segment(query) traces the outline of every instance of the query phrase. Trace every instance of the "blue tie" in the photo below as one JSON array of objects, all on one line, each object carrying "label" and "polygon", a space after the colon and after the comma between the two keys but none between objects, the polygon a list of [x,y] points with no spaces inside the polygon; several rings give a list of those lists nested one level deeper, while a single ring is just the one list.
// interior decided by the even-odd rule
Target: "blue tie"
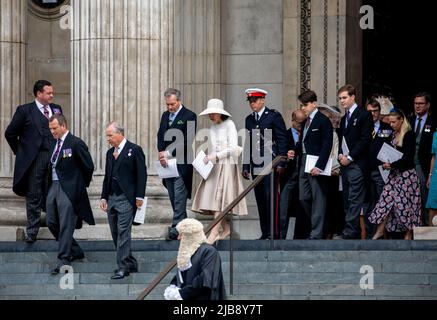
[{"label": "blue tie", "polygon": [[170,113],[169,120],[169,126],[171,126],[175,117],[175,114],[174,113]]},{"label": "blue tie", "polygon": [[346,121],[347,119],[346,126],[350,125],[349,124],[350,118],[351,115],[349,110],[348,109],[346,116]]}]

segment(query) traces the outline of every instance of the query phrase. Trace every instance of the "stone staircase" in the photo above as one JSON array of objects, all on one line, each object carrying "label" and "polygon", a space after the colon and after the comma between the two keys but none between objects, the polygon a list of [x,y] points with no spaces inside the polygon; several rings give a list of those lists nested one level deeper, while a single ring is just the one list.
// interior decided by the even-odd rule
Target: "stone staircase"
[{"label": "stone staircase", "polygon": [[[342,240],[320,241],[275,241],[239,240],[233,241],[234,249],[233,293],[231,296],[229,264],[230,258],[229,241],[221,241],[218,246],[221,256],[228,297],[234,300],[323,300],[327,299],[342,300],[416,299],[420,300],[437,299],[437,241],[414,241],[392,240],[368,241]],[[56,261],[57,242],[42,240],[30,245],[20,242],[0,242],[0,299],[89,300],[126,300],[135,299],[142,290],[147,286],[169,261],[176,256],[178,241],[168,242],[159,240],[133,241],[134,254],[139,263],[139,273],[132,274],[123,280],[111,280],[110,276],[115,268],[115,254],[113,244],[109,241],[80,241],[86,255],[85,260],[73,262],[74,289],[61,289],[60,282],[65,283],[63,275],[53,276],[48,273]],[[164,280],[146,299],[151,300],[162,299],[162,293],[175,273],[174,269]],[[364,289],[359,285],[372,285],[370,268],[374,271],[373,288]]]}]

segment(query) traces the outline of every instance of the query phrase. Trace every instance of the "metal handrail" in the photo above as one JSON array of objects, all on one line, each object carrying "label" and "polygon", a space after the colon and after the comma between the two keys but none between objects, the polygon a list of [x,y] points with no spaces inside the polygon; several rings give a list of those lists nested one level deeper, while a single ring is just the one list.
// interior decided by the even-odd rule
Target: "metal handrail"
[{"label": "metal handrail", "polygon": [[[283,156],[278,156],[268,165],[264,169],[237,198],[232,201],[206,228],[204,232],[207,234],[219,223],[223,220],[226,216],[247,194],[265,178],[278,164],[283,161],[287,161],[287,157]],[[175,258],[167,264],[164,268],[155,278],[140,294],[135,300],[143,300],[167,275],[175,267],[177,263],[177,259]],[[231,242],[230,244],[232,253],[232,222],[231,225]],[[232,258],[231,260],[231,266],[232,264]],[[273,193],[273,189],[271,192]]]}]

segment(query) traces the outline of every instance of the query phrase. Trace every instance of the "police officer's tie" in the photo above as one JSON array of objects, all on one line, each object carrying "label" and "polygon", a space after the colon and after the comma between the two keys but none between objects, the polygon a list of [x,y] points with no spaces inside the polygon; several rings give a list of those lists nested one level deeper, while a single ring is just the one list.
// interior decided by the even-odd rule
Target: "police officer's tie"
[{"label": "police officer's tie", "polygon": [[255,118],[258,123],[260,118],[260,117],[258,113],[255,113]]}]

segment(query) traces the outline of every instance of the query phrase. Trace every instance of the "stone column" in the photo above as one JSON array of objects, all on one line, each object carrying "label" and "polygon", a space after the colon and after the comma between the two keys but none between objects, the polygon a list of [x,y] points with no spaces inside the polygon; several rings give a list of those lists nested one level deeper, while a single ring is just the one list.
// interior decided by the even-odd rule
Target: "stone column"
[{"label": "stone column", "polygon": [[[220,0],[179,0],[175,2],[175,32],[174,39],[175,61],[174,69],[175,77],[175,86],[182,91],[183,99],[183,103],[194,112],[199,113],[206,108],[207,101],[212,98],[217,98],[224,99],[221,81],[220,10]],[[199,118],[199,128],[209,126],[209,120],[205,118]]]},{"label": "stone column", "polygon": [[23,201],[12,193],[12,179],[13,175],[15,158],[7,142],[4,137],[4,133],[6,128],[10,122],[17,106],[25,102],[25,80],[26,22],[27,0],[0,0],[0,134],[1,132],[0,142],[0,240],[15,240],[15,228],[9,228],[8,225],[24,225],[26,220]]},{"label": "stone column", "polygon": [[[163,94],[166,88],[173,86],[173,26],[175,0],[154,0],[142,1],[132,0],[118,1],[96,0],[72,0],[73,21],[74,21],[71,40],[72,56],[72,131],[88,144],[96,169],[93,183],[90,189],[94,212],[102,223],[106,223],[106,218],[98,208],[98,204],[104,171],[106,153],[108,149],[105,133],[106,124],[114,120],[124,125],[126,138],[142,147],[145,153],[149,177],[146,192],[150,199],[149,206],[154,212],[148,212],[148,223],[152,220],[171,219],[171,209],[166,191],[156,174],[154,162],[157,158],[156,135],[159,128],[161,114],[165,109]],[[163,202],[157,205],[158,200]]]},{"label": "stone column", "polygon": [[339,87],[347,83],[354,85],[360,95],[362,83],[362,33],[359,25],[361,0],[350,1],[342,0],[284,0],[284,7],[284,99],[293,103],[298,106],[297,96],[302,90],[310,88],[316,92],[320,101],[332,105],[337,105],[336,93]]},{"label": "stone column", "polygon": [[[175,27],[174,42],[175,62],[174,67],[175,87],[181,90],[183,103],[191,110],[198,114],[206,108],[207,101],[212,98],[225,99],[223,87],[221,81],[221,72],[220,11],[220,0],[176,0],[175,5]],[[209,128],[210,124],[209,118],[205,117],[198,117],[198,130],[205,128]],[[193,183],[193,197],[195,189],[200,182],[200,176],[194,172]],[[195,146],[200,146],[198,141]]]},{"label": "stone column", "polygon": [[13,174],[14,164],[14,158],[8,144],[4,137],[4,133],[14,113],[17,106],[25,102],[25,53],[26,45],[25,41],[26,33],[26,18],[27,0],[0,0],[0,130],[1,134],[0,143],[0,178],[11,178]]},{"label": "stone column", "polygon": [[72,127],[75,133],[88,143],[96,166],[96,175],[103,174],[106,153],[108,146],[104,132],[106,124],[113,120],[120,121],[125,127],[125,134],[127,138],[143,147],[151,174],[155,169],[151,162],[157,158],[156,139],[161,113],[164,109],[162,94],[173,82],[173,56],[172,58],[174,0],[160,0],[138,1],[134,0],[118,1],[94,0],[73,0],[74,27],[72,33],[72,112],[73,116]]}]

